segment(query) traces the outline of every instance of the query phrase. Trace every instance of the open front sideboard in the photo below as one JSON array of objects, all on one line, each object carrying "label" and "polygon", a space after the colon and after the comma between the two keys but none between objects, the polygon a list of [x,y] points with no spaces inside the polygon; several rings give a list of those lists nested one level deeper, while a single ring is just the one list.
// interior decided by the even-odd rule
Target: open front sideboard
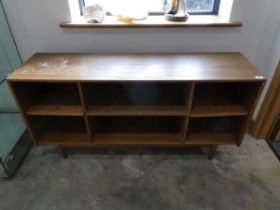
[{"label": "open front sideboard", "polygon": [[210,147],[209,158],[212,158],[218,145],[241,145],[245,132],[266,80],[260,72],[240,53],[203,53],[181,54],[109,54],[37,53],[28,61],[8,78],[10,88],[16,100],[34,144],[56,144],[62,154],[66,158],[65,147],[178,147],[203,146]]}]

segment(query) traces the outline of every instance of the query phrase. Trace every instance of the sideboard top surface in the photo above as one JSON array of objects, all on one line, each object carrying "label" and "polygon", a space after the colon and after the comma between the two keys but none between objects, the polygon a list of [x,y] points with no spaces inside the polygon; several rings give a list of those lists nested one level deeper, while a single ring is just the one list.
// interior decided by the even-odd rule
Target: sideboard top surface
[{"label": "sideboard top surface", "polygon": [[8,81],[44,81],[49,82],[53,81],[58,82],[85,82],[89,81],[96,82],[133,81],[167,81],[171,82],[190,81],[247,81],[265,80],[264,76],[240,53],[215,53],[163,54],[92,54],[70,53],[35,53],[28,61],[9,76]]}]

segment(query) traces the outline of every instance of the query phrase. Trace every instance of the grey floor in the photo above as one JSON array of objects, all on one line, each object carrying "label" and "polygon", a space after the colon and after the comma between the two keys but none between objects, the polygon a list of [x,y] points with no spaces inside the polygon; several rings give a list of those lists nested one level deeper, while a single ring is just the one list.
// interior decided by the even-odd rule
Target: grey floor
[{"label": "grey floor", "polygon": [[264,141],[256,141],[247,136],[241,148],[230,146],[220,147],[216,156],[212,161],[207,160],[206,150],[195,149],[177,150],[71,150],[69,159],[63,160],[59,155],[55,147],[51,146],[44,146],[33,148],[15,177],[11,181],[0,181],[0,210],[75,210],[102,210],[152,210],[156,209],[163,210],[185,210],[189,209],[198,210],[203,209],[212,210],[253,210],[280,209],[280,164]]}]

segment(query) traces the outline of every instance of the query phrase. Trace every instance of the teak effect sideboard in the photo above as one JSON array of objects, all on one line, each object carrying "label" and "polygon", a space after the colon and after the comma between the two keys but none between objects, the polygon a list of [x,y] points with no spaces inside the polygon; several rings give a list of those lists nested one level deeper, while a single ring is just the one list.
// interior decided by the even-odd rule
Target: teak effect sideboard
[{"label": "teak effect sideboard", "polygon": [[107,54],[37,53],[31,59],[9,76],[8,81],[22,115],[25,120],[28,130],[35,144],[56,144],[65,158],[65,147],[176,147],[205,146],[210,147],[209,158],[212,158],[218,145],[241,145],[247,127],[266,80],[260,72],[240,53],[203,53],[181,54]]}]

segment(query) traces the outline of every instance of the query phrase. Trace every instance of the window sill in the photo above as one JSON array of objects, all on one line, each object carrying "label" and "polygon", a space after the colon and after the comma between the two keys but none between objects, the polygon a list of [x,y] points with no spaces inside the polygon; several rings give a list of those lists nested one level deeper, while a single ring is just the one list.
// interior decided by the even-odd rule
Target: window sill
[{"label": "window sill", "polygon": [[197,16],[192,16],[185,22],[171,22],[165,20],[164,16],[150,16],[145,20],[141,21],[125,22],[117,20],[117,18],[113,16],[107,16],[104,22],[100,23],[87,23],[82,17],[78,20],[71,22],[65,22],[60,24],[60,28],[172,28],[170,27],[177,28],[200,27],[241,27],[242,23],[238,21],[229,21],[224,19],[217,15],[195,15]]}]

